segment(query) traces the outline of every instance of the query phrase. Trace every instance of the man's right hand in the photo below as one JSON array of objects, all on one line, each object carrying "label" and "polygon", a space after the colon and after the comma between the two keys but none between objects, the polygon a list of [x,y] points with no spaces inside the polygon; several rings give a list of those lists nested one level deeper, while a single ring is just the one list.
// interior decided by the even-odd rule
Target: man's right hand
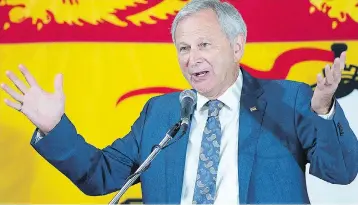
[{"label": "man's right hand", "polygon": [[37,127],[45,134],[49,133],[59,122],[61,118],[64,113],[65,97],[63,91],[63,78],[61,74],[56,75],[54,85],[55,83],[55,92],[51,93],[45,92],[37,83],[34,77],[30,73],[24,66],[20,65],[19,68],[26,80],[29,85],[29,87],[12,73],[10,70],[6,72],[7,77],[13,82],[15,86],[19,89],[20,93],[16,92],[7,85],[3,83],[1,85],[2,89],[8,93],[15,100],[15,102],[5,99],[5,103],[9,106],[16,110],[21,112]]}]

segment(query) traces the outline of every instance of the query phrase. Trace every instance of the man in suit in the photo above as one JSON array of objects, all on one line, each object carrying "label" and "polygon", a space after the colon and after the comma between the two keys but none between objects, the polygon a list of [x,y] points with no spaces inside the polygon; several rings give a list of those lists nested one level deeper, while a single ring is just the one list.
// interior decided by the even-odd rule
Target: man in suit
[{"label": "man in suit", "polygon": [[[325,66],[326,76],[317,76],[318,85],[314,92],[307,84],[283,80],[266,80],[256,79],[237,65],[243,55],[246,38],[246,26],[240,14],[232,5],[214,0],[190,1],[177,15],[172,26],[173,41],[177,49],[180,67],[184,76],[191,85],[197,96],[196,108],[193,114],[188,132],[176,142],[162,151],[140,178],[144,203],[183,204],[252,204],[263,203],[286,204],[290,203],[303,204],[309,203],[305,179],[305,165],[310,162],[310,173],[328,182],[338,184],[348,184],[353,181],[357,174],[357,139],[351,129],[342,109],[334,96],[336,90],[341,78],[341,71],[345,63],[345,53],[335,60],[332,66]],[[87,143],[64,112],[64,99],[61,74],[55,77],[55,94],[45,93],[38,85],[33,77],[25,67],[19,66],[30,87],[25,86],[11,71],[6,73],[20,90],[20,95],[3,83],[1,87],[18,102],[5,101],[7,105],[25,114],[37,127],[30,144],[50,163],[65,175],[87,195],[102,195],[119,190],[127,178],[148,156],[153,146],[159,143],[170,127],[180,120],[180,110],[179,93],[173,93],[151,98],[145,105],[139,117],[134,123],[129,133],[102,150]]]}]

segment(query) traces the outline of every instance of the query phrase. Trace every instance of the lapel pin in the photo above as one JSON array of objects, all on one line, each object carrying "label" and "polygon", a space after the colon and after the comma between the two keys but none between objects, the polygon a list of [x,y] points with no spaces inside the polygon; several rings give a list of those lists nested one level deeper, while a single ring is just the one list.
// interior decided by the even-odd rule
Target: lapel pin
[{"label": "lapel pin", "polygon": [[252,107],[250,109],[251,112],[256,111],[257,111],[257,110],[256,106]]}]

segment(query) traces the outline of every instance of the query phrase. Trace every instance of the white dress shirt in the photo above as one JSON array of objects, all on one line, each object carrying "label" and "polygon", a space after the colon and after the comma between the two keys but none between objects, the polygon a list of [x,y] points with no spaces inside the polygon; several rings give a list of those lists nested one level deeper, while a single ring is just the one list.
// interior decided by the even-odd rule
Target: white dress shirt
[{"label": "white dress shirt", "polygon": [[[220,161],[217,174],[217,197],[214,204],[238,204],[239,197],[238,180],[238,138],[239,118],[240,100],[242,85],[243,82],[241,72],[236,82],[221,96],[217,99],[224,103],[224,106],[219,113],[219,118],[221,126],[222,135],[220,149]],[[191,128],[189,136],[183,182],[181,204],[192,204],[197,173],[198,163],[202,137],[206,123],[208,114],[208,109],[203,106],[210,100],[209,99],[197,93],[197,108],[193,114]]]},{"label": "white dress shirt", "polygon": [[[221,124],[222,136],[220,148],[220,161],[217,174],[217,195],[214,203],[215,205],[224,204],[239,204],[239,192],[238,169],[238,147],[240,100],[243,80],[241,70],[240,71],[239,76],[235,83],[221,96],[217,99],[226,104],[219,113],[219,119]],[[203,106],[210,100],[198,93],[197,94],[197,108],[193,114],[191,128],[189,136],[183,182],[181,200],[181,204],[192,204],[198,167],[202,136],[206,124],[208,113],[208,109]],[[331,110],[327,115],[318,115],[325,119],[332,119],[334,112],[334,105]]]}]

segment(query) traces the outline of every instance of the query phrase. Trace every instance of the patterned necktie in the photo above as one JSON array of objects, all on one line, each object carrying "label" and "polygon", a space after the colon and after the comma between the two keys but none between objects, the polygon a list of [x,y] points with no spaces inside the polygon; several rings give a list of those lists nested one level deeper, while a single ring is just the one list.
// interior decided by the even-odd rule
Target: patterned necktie
[{"label": "patterned necktie", "polygon": [[215,199],[216,193],[216,185],[217,173],[220,156],[220,143],[222,134],[221,131],[221,127],[219,119],[219,112],[224,105],[221,101],[217,100],[212,100],[207,103],[209,108],[208,114],[208,118],[204,130],[202,138],[197,175],[193,199],[193,204],[213,204]]}]

